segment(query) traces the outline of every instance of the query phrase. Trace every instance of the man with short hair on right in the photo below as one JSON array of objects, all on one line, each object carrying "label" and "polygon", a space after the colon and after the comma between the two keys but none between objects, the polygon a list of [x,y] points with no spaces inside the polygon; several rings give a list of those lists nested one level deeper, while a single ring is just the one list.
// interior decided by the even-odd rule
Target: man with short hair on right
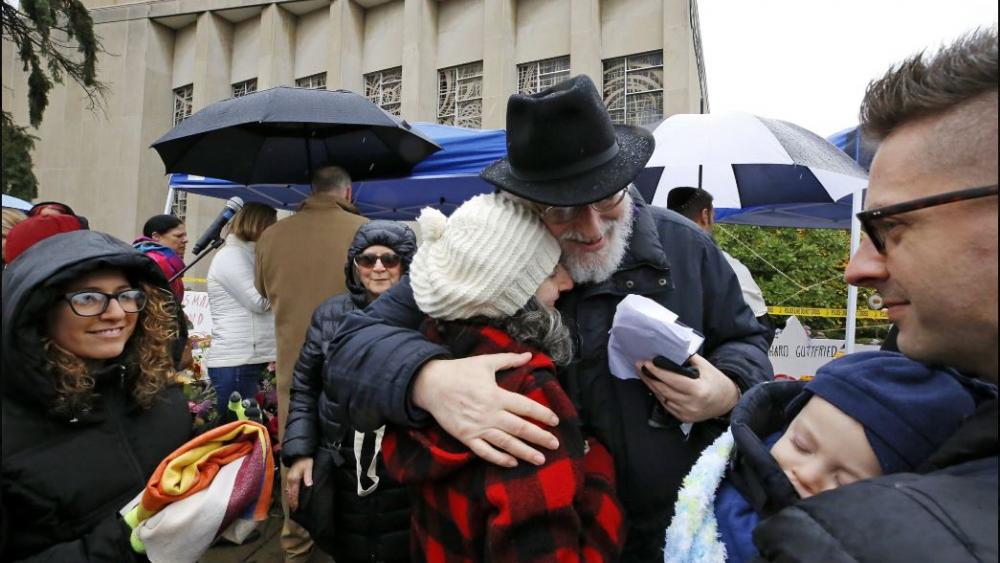
[{"label": "man with short hair on right", "polygon": [[[293,368],[303,344],[312,314],[316,307],[331,296],[346,291],[345,273],[342,265],[346,262],[349,247],[358,228],[367,221],[351,203],[352,187],[351,178],[345,169],[334,166],[326,166],[316,170],[312,177],[312,193],[301,205],[296,214],[279,221],[264,231],[257,243],[255,285],[260,294],[270,301],[274,315],[277,350],[276,375],[278,402],[279,438],[283,437],[288,411]],[[285,494],[280,494],[286,517],[280,538],[287,563],[309,561],[313,553],[313,543],[304,529],[289,519]],[[285,483],[285,471],[282,467],[282,490]]]},{"label": "man with short hair on right", "polygon": [[889,320],[898,327],[898,350],[915,360],[956,368],[971,378],[961,378],[977,401],[977,411],[915,472],[896,474],[857,483],[806,499],[758,525],[753,536],[762,560],[839,562],[996,561],[998,556],[998,406],[995,387],[998,377],[998,72],[998,40],[996,27],[974,31],[931,56],[917,54],[869,85],[860,111],[864,129],[883,139],[871,168],[865,211],[858,216],[867,235],[848,266],[845,277],[849,283],[876,289],[883,297]]}]

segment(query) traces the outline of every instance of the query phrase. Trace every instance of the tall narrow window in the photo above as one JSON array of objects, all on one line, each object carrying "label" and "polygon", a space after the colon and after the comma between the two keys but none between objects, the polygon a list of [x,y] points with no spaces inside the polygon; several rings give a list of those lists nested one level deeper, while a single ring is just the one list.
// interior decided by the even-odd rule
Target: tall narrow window
[{"label": "tall narrow window", "polygon": [[381,108],[399,117],[401,108],[402,67],[394,67],[389,69],[374,72],[364,75],[366,97]]},{"label": "tall narrow window", "polygon": [[295,83],[297,87],[316,89],[326,89],[326,73],[323,72],[312,75],[296,79]]},{"label": "tall narrow window", "polygon": [[481,128],[482,116],[482,84],[483,64],[481,60],[471,63],[438,70],[439,80],[438,115],[437,122],[443,124],[474,128]]},{"label": "tall narrow window", "polygon": [[534,94],[552,86],[564,80],[570,76],[570,56],[558,57],[531,62],[518,65],[518,92],[522,94]]},{"label": "tall narrow window", "polygon": [[[193,110],[193,84],[189,84],[173,90],[173,124],[176,125],[191,115]],[[187,205],[187,192],[181,191],[174,191],[174,194],[170,212],[185,222]]]},{"label": "tall narrow window", "polygon": [[192,114],[193,104],[193,84],[189,84],[173,90],[173,100],[174,104],[173,123],[175,125],[181,122]]},{"label": "tall narrow window", "polygon": [[232,85],[232,97],[240,97],[257,91],[257,78],[254,78],[236,83]]},{"label": "tall narrow window", "polygon": [[663,51],[653,51],[645,53],[605,60],[603,64],[604,100],[613,122],[619,124],[640,125],[652,123],[663,118]]}]

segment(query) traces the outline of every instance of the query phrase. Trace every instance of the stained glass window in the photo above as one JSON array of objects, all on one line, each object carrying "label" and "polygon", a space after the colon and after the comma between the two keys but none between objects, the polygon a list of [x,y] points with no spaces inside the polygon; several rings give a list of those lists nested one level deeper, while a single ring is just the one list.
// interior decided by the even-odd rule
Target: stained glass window
[{"label": "stained glass window", "polygon": [[473,128],[481,128],[482,116],[482,78],[483,64],[481,60],[480,61],[438,70],[439,88],[437,122],[441,124],[452,125]]},{"label": "stained glass window", "polygon": [[570,76],[570,56],[555,57],[518,65],[518,92],[522,94],[534,94],[550,87],[564,80]]},{"label": "stained glass window", "polygon": [[618,124],[641,125],[655,122],[663,118],[663,63],[662,50],[604,60],[603,87],[604,100],[613,122]]},{"label": "stained glass window", "polygon": [[257,91],[257,78],[254,78],[236,83],[232,85],[232,97],[240,97]]},{"label": "stained glass window", "polygon": [[[173,90],[173,124],[176,125],[191,115],[193,110],[193,84],[189,84]],[[186,217],[187,199],[187,192],[176,190],[173,197],[170,213],[184,221]]]},{"label": "stained glass window", "polygon": [[399,116],[401,107],[402,66],[388,69],[364,75],[365,87],[365,96],[378,106],[392,114]]},{"label": "stained glass window", "polygon": [[326,89],[326,72],[316,74],[296,79],[296,86],[298,87],[316,89]]}]

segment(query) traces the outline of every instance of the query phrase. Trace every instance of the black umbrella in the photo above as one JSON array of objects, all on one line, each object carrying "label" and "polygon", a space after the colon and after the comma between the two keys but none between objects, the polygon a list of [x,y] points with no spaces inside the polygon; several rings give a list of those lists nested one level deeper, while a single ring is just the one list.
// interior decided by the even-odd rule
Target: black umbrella
[{"label": "black umbrella", "polygon": [[281,86],[212,104],[185,119],[152,145],[162,158],[168,173],[185,173],[223,179],[243,184],[308,184],[312,171],[325,165],[337,165],[345,168],[354,179],[380,178],[406,175],[415,164],[440,148],[437,144],[412,129],[408,123],[386,112],[362,96],[346,90],[332,91]]}]

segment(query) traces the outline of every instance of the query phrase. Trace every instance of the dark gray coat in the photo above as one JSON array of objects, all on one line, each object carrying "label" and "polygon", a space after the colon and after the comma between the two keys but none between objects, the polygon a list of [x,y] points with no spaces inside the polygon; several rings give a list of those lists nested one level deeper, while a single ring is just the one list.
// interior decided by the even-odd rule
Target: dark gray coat
[{"label": "dark gray coat", "polygon": [[[702,355],[745,389],[772,377],[764,330],[745,304],[735,274],[711,239],[692,223],[673,212],[646,206],[637,195],[632,239],[619,270],[603,283],[579,285],[559,300],[558,307],[576,336],[579,360],[559,375],[586,424],[615,456],[619,491],[628,515],[629,539],[623,561],[662,561],[663,532],[669,521],[679,484],[701,452],[724,428],[725,424],[699,423],[688,440],[678,430],[651,428],[647,422],[655,400],[639,380],[621,381],[609,374],[607,359],[608,333],[618,302],[629,294],[645,295],[675,312],[683,322],[707,336]],[[426,424],[429,415],[412,404],[409,394],[411,380],[422,364],[431,359],[450,357],[447,349],[424,340],[416,331],[423,317],[416,305],[407,279],[403,281],[362,312],[348,313],[329,348],[327,376],[337,388],[353,422],[360,428],[374,428],[387,421],[405,425]]]},{"label": "dark gray coat", "polygon": [[314,490],[300,494],[300,509],[291,516],[307,528],[315,541],[339,562],[370,561],[403,561],[408,557],[410,502],[407,490],[384,475],[379,465],[380,482],[373,494],[363,497],[357,495],[356,457],[367,460],[378,453],[354,451],[354,432],[335,383],[322,375],[327,349],[339,324],[346,314],[367,304],[370,296],[355,275],[353,261],[356,256],[375,244],[392,248],[402,259],[402,272],[407,270],[416,248],[415,235],[409,227],[393,221],[373,221],[359,228],[349,249],[345,270],[346,285],[349,291],[326,300],[314,311],[301,352],[294,368],[288,419],[282,445],[282,461],[289,466],[299,457],[314,457]]}]

